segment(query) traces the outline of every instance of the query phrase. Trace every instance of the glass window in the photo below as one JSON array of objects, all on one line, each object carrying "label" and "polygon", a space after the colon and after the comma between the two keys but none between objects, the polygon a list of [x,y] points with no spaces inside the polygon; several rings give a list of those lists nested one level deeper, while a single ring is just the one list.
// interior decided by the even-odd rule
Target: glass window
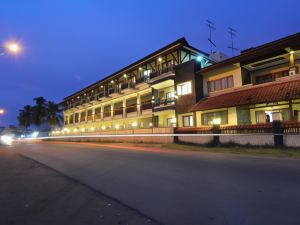
[{"label": "glass window", "polygon": [[255,112],[256,118],[256,123],[265,123],[266,122],[266,118],[265,111],[257,111]]},{"label": "glass window", "polygon": [[183,126],[186,127],[194,126],[193,117],[192,115],[188,116],[183,116]]},{"label": "glass window", "polygon": [[169,99],[173,99],[175,96],[175,92],[173,91],[169,92],[166,93],[166,98]]},{"label": "glass window", "polygon": [[191,92],[191,81],[181,84],[177,85],[177,92],[179,96],[184,95],[191,94],[192,90]]},{"label": "glass window", "polygon": [[203,113],[202,116],[202,125],[209,125],[218,124],[222,125],[224,124],[228,124],[228,112],[227,110],[225,111],[213,112],[207,113]]},{"label": "glass window", "polygon": [[290,110],[288,109],[283,109],[281,112],[283,122],[284,121],[289,121],[290,119]]},{"label": "glass window", "polygon": [[225,89],[234,87],[233,76],[227,76],[229,77],[224,77],[224,78],[211,81],[209,81],[207,82],[208,88],[208,92],[211,92]]}]

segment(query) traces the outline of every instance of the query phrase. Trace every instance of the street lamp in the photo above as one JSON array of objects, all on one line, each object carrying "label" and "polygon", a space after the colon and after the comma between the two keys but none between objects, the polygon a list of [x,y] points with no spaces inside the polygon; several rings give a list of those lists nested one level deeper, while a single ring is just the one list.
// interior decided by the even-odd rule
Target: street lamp
[{"label": "street lamp", "polygon": [[19,43],[15,41],[9,41],[5,43],[1,48],[5,50],[4,51],[2,54],[8,53],[10,54],[17,55],[22,51],[22,47],[21,47],[20,43]]},{"label": "street lamp", "polygon": [[3,115],[5,113],[4,109],[1,109],[0,107],[0,115]]}]

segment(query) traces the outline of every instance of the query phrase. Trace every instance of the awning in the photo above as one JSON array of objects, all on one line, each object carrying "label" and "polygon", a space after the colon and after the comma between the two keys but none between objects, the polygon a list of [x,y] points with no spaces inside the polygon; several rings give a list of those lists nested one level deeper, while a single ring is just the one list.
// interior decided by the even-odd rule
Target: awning
[{"label": "awning", "polygon": [[257,85],[251,87],[247,87],[235,90],[222,94],[210,97],[205,98],[201,100],[193,106],[190,110],[191,112],[195,111],[199,111],[239,106],[268,103],[283,101],[287,101],[296,99],[300,99],[300,75],[295,75],[297,76],[282,78],[275,82]]}]

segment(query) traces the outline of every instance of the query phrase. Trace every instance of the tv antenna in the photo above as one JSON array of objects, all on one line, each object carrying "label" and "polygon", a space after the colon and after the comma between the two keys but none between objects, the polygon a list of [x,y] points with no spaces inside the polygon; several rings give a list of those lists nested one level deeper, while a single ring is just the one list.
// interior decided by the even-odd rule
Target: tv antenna
[{"label": "tv antenna", "polygon": [[206,20],[207,24],[206,24],[209,29],[209,36],[208,40],[210,44],[210,49],[212,54],[213,45],[215,48],[216,46],[216,45],[212,40],[212,30],[216,30],[215,25],[214,23],[209,20]]},{"label": "tv antenna", "polygon": [[233,40],[236,35],[237,31],[231,27],[228,27],[228,32],[230,36],[231,40],[231,46],[227,47],[230,49],[231,49],[232,53],[232,56],[234,56],[234,52],[237,51],[241,50],[235,47],[234,46],[234,42]]}]

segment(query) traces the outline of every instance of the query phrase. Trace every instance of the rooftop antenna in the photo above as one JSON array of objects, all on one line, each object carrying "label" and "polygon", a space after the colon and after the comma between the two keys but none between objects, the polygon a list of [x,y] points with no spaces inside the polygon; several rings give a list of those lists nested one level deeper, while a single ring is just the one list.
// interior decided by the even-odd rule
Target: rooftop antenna
[{"label": "rooftop antenna", "polygon": [[230,36],[231,40],[231,46],[227,47],[230,49],[231,49],[232,53],[232,56],[234,56],[235,51],[239,51],[241,49],[239,49],[235,47],[234,48],[234,44],[233,40],[236,35],[237,31],[231,27],[228,27],[228,32]]},{"label": "rooftop antenna", "polygon": [[206,24],[209,29],[209,36],[208,40],[210,44],[210,49],[212,54],[213,45],[215,48],[216,46],[216,45],[212,40],[212,30],[216,30],[215,25],[214,23],[209,20],[206,20],[207,24]]}]

